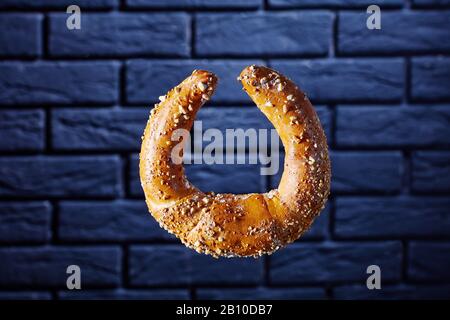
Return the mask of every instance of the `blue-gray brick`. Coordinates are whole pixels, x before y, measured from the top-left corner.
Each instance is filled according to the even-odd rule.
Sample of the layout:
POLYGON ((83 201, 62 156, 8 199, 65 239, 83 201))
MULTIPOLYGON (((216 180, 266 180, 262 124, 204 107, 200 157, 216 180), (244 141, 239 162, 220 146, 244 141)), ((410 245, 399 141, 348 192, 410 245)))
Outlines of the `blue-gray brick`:
POLYGON ((343 107, 339 106, 337 109, 336 128, 336 144, 340 147, 415 147, 450 146, 450 110, 449 106, 410 106, 406 107, 392 106, 373 106, 359 107, 353 106, 343 107))
POLYGON ((120 159, 115 156, 96 156, 90 157, 86 156, 72 157, 38 156, 36 157, 28 156, 22 157, 14 157, 0 158, 0 196, 15 197, 46 197, 109 197, 118 195, 120 188, 120 159))
POLYGON ((185 165, 186 170, 186 174, 190 182, 202 190, 207 191, 213 191, 217 193, 253 193, 264 192, 266 188, 264 184, 264 176, 261 176, 260 171, 261 165, 243 164, 216 164, 210 165, 202 163, 204 164, 197 164, 185 165))
POLYGON ((333 289, 333 298, 340 300, 423 300, 446 299, 450 298, 450 285, 388 285, 386 286, 382 284, 381 286, 381 290, 370 290, 365 286, 356 285, 350 286, 341 286, 333 289))
POLYGON ((400 279, 401 273, 402 248, 400 242, 379 242, 377 243, 325 243, 321 244, 313 243, 291 245, 273 255, 270 261, 270 280, 272 284, 287 284, 318 283, 333 283, 353 281, 365 281, 367 277, 366 267, 373 264, 379 265, 383 272, 383 281, 394 281, 400 279))
POLYGON ((244 56, 256 56, 267 55, 271 56, 282 55, 324 55, 328 53, 332 27, 333 15, 329 13, 301 13, 297 12, 281 13, 259 13, 219 14, 201 14, 196 17, 196 41, 195 52, 200 55, 207 56, 229 55, 244 56))
POLYGON ((112 110, 106 109, 70 109, 61 109, 52 111, 52 147, 59 150, 110 150, 139 151, 141 143, 141 137, 149 115, 149 109, 116 109, 112 110))
POLYGON ((32 151, 43 150, 45 143, 45 116, 43 110, 25 110, 21 111, 5 110, 0 112, 0 137, 5 137, 0 140, 0 150, 5 151, 17 151, 28 150, 32 151))
MULTIPOLYGON (((333 192, 344 193, 394 193, 400 190, 402 177, 402 157, 400 152, 342 152, 340 151, 331 153, 332 175, 332 188, 333 192)), ((280 171, 269 179, 271 188, 276 188, 281 178, 283 165, 283 159, 284 155, 280 153, 280 171)))
MULTIPOLYGON (((195 164, 194 161, 200 161, 201 157, 191 157, 191 164, 185 163, 186 174, 190 182, 203 191, 212 191, 220 193, 242 193, 263 192, 266 190, 265 177, 260 174, 261 165, 257 164, 249 164, 247 156, 244 164, 236 164, 237 157, 234 164, 207 164, 203 162, 200 164, 195 164)), ((140 183, 139 172, 139 157, 136 155, 131 157, 130 162, 130 193, 134 196, 141 196, 143 193, 140 183)), ((242 159, 245 155, 238 155, 242 159)))
POLYGON ((196 298, 203 300, 292 300, 325 299, 326 297, 325 290, 321 288, 313 288, 308 287, 304 288, 285 288, 277 289, 273 288, 269 289, 265 288, 231 288, 213 289, 207 288, 203 289, 201 288, 197 290, 196 298))
POLYGON ((412 177, 411 182, 412 190, 416 192, 434 193, 439 192, 450 192, 450 152, 431 152, 415 152, 412 156, 412 177))
POLYGON ((66 241, 107 241, 111 242, 132 241, 173 240, 175 238, 162 228, 161 229, 155 220, 150 214, 144 201, 136 201, 121 200, 110 202, 89 202, 73 201, 61 202, 59 206, 59 225, 58 234, 60 239, 66 241))
POLYGON ((408 259, 408 276, 411 280, 418 281, 435 281, 441 283, 450 281, 450 275, 448 271, 450 268, 450 243, 446 242, 411 242, 410 245, 408 259))
POLYGON ((335 152, 331 154, 332 174, 332 191, 340 193, 366 193, 370 192, 381 193, 393 193, 399 191, 401 187, 402 173, 402 156, 400 152, 335 152))
POLYGON ((399 11, 393 12, 382 12, 381 30, 371 30, 367 28, 366 23, 368 16, 366 12, 361 10, 360 12, 344 13, 339 13, 338 46, 338 53, 346 55, 361 54, 399 54, 410 53, 419 54, 421 53, 450 52, 450 42, 445 40, 450 37, 450 31, 447 27, 450 23, 450 12, 403 12, 399 11))
POLYGON ((153 246, 135 246, 130 248, 129 267, 129 281, 132 286, 170 286, 196 284, 257 284, 262 280, 263 268, 262 260, 250 259, 215 259, 209 256, 198 254, 192 250, 180 245, 157 245, 153 246))
POLYGON ((68 290, 59 292, 58 298, 62 300, 189 300, 189 292, 185 289, 166 289, 144 290, 113 289, 115 290, 74 290, 70 291, 68 290))
POLYGON ((80 30, 69 30, 66 26, 67 14, 54 14, 50 16, 49 51, 52 56, 118 56, 151 55, 185 56, 189 55, 189 19, 187 15, 182 13, 162 14, 118 13, 100 13, 96 14, 84 13, 82 17, 82 25, 80 30))
POLYGON ((400 101, 403 96, 404 77, 403 62, 398 59, 349 59, 323 60, 300 61, 272 61, 270 64, 273 68, 285 74, 295 81, 307 94, 313 102, 374 102, 381 101, 385 102, 394 101, 400 101))
POLYGON ((50 292, 40 291, 0 291, 0 300, 48 300, 52 299, 52 296, 50 292))
POLYGON ((450 199, 446 198, 403 197, 397 198, 376 197, 364 198, 359 197, 341 198, 336 198, 334 230, 337 237, 342 238, 405 238, 410 237, 414 238, 419 237, 450 237, 450 212, 447 210, 450 206, 450 199))
POLYGON ((450 95, 449 85, 450 83, 450 58, 446 57, 436 57, 430 58, 428 57, 412 58, 411 75, 411 96, 414 101, 431 101, 450 100, 450 95))
POLYGON ((45 242, 50 238, 51 218, 51 205, 47 202, 0 202, 0 242, 16 243, 17 242, 45 242))
POLYGON ((58 287, 65 288, 68 275, 66 272, 68 265, 78 265, 82 273, 82 287, 114 287, 118 285, 121 277, 120 268, 121 253, 119 248, 94 246, 89 248, 71 247, 7 248, 0 249, 0 285, 4 286, 33 288, 34 287, 58 287))
POLYGON ((442 6, 446 6, 450 5, 450 0, 412 0, 412 3, 414 7, 429 7, 433 6, 434 7, 442 6))
POLYGON ((117 101, 118 97, 119 69, 119 64, 115 62, 44 62, 24 63, 15 62, 11 63, 0 63, 0 105, 29 104, 59 104, 82 103, 113 103, 117 101))
POLYGON ((102 9, 105 8, 113 8, 117 7, 120 0, 57 0, 59 1, 51 0, 2 0, 0 3, 0 8, 18 8, 29 9, 48 8, 57 9, 55 8, 65 9, 71 5, 76 5, 80 6, 81 10, 88 8, 102 9))
POLYGON ((32 57, 37 56, 40 54, 42 46, 41 41, 42 37, 41 33, 42 15, 10 14, 0 14, 0 28, 2 31, 0 34, 0 56, 5 56, 9 57, 14 56, 25 56, 32 57))
POLYGON ((261 6, 263 0, 223 0, 219 1, 203 0, 169 0, 171 1, 163 0, 126 0, 127 6, 134 8, 155 8, 159 9, 176 8, 180 8, 184 9, 188 8, 205 9, 217 9, 221 8, 226 9, 232 8, 247 9, 257 8, 261 6))
MULTIPOLYGON (((270 7, 277 8, 311 8, 309 7, 318 8, 326 8, 330 7, 343 8, 365 8, 372 4, 374 4, 374 0, 268 0, 270 7)), ((387 7, 398 7, 402 6, 403 2, 402 0, 377 0, 376 3, 384 8, 387 7)))
POLYGON ((126 94, 128 103, 141 104, 148 104, 152 102, 158 102, 158 97, 163 95, 190 75, 194 69, 203 69, 211 71, 218 75, 219 79, 219 84, 213 97, 211 103, 219 103, 223 102, 230 103, 249 103, 251 99, 242 91, 242 85, 236 79, 244 67, 253 64, 264 64, 260 61, 250 60, 186 60, 156 60, 152 61, 140 60, 133 60, 127 63, 126 84, 126 94))

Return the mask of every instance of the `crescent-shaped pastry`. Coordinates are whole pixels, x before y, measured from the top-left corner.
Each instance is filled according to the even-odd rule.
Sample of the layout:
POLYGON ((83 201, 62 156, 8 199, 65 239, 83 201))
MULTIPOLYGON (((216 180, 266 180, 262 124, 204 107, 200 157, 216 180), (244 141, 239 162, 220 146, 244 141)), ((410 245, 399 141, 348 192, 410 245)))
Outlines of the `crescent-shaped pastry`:
POLYGON ((306 95, 290 80, 274 70, 260 66, 251 66, 244 69, 240 76, 244 89, 277 130, 285 149, 284 171, 278 188, 263 194, 216 194, 199 190, 189 182, 185 175, 183 165, 171 158, 172 150, 180 141, 172 141, 174 131, 178 129, 190 130, 198 110, 212 95, 217 83, 217 77, 210 72, 198 70, 169 92, 152 111, 144 133, 140 158, 140 178, 149 210, 162 227, 175 235, 187 246, 201 253, 230 257, 258 256, 271 253, 300 237, 311 225, 324 206, 330 190, 330 164, 325 134, 315 111, 306 95))

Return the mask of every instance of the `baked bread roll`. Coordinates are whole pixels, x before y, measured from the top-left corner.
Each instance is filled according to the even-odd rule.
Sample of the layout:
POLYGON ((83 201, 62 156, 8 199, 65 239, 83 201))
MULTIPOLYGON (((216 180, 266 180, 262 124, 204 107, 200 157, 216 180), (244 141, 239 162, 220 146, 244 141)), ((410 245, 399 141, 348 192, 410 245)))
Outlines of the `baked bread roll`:
POLYGON ((185 245, 199 252, 215 256, 236 257, 259 256, 269 254, 299 238, 311 225, 324 206, 330 190, 330 164, 325 134, 315 111, 306 95, 290 80, 274 70, 260 66, 251 66, 244 69, 239 76, 245 90, 258 107, 268 118, 279 134, 285 149, 284 171, 278 188, 263 194, 217 194, 201 191, 190 183, 185 175, 183 165, 171 158, 172 149, 180 142, 171 140, 176 129, 190 130, 198 110, 212 95, 217 83, 217 77, 208 71, 196 70, 180 84, 168 92, 153 109, 144 132, 140 157, 140 177, 149 211, 162 227, 179 238, 185 245))

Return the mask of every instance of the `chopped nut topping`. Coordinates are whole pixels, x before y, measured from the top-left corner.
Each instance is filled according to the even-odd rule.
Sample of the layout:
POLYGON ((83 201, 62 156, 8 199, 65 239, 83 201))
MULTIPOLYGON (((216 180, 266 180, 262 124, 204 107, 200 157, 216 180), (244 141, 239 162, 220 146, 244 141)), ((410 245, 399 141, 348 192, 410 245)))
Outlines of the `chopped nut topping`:
POLYGON ((198 87, 203 93, 207 88, 209 86, 206 86, 208 85, 202 82, 199 82, 197 86, 198 86, 198 87))

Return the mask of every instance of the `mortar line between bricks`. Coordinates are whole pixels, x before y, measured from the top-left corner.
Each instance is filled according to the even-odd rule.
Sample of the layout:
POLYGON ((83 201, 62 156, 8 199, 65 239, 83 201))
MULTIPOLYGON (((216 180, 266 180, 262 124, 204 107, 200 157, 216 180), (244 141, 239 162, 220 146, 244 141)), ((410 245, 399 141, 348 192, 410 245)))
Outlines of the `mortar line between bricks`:
POLYGON ((411 180, 412 182, 411 173, 412 169, 411 158, 411 152, 409 151, 404 150, 402 153, 403 158, 402 165, 402 171, 403 169, 402 176, 402 193, 405 194, 409 195, 411 192, 411 180))
POLYGON ((404 0, 403 8, 408 9, 412 8, 411 0, 404 0))
POLYGON ((334 236, 335 220, 335 208, 336 208, 334 195, 330 194, 328 201, 329 211, 328 210, 329 215, 327 232, 324 237, 323 241, 334 241, 336 240, 334 236))
POLYGON ((124 288, 128 288, 129 286, 129 278, 128 274, 129 268, 129 249, 128 244, 124 244, 121 246, 122 252, 121 271, 121 287, 124 288))
POLYGON ((119 0, 119 5, 114 9, 118 11, 122 11, 126 10, 127 6, 126 4, 127 0, 119 0))
POLYGON ((188 291, 190 300, 197 300, 197 288, 192 286, 189 286, 188 291))
MULTIPOLYGON (((328 111, 329 109, 331 121, 330 122, 330 135, 329 139, 328 144, 332 150, 337 150, 336 136, 337 126, 337 105, 332 104, 325 107, 328 111)), ((357 148, 358 152, 361 148, 357 148)))
POLYGON ((332 28, 332 35, 330 39, 330 41, 328 55, 329 59, 337 56, 338 38, 338 33, 339 15, 337 10, 333 10, 333 16, 331 28, 332 28))
POLYGON ((44 154, 46 155, 51 154, 52 150, 52 122, 51 117, 52 119, 52 113, 51 108, 45 108, 44 111, 44 118, 45 116, 44 122, 45 126, 44 131, 44 154))

